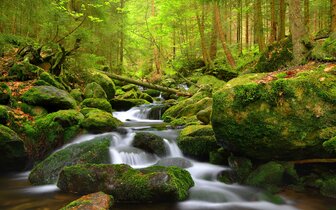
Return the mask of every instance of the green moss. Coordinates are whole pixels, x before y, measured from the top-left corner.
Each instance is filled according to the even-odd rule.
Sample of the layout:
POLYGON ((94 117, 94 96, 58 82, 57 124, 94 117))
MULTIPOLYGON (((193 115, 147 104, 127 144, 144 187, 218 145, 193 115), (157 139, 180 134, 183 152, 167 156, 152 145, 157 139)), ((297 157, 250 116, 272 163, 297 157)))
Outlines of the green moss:
POLYGON ((112 107, 110 103, 105 99, 101 98, 87 98, 80 104, 81 108, 85 108, 86 107, 91 108, 95 108, 100 109, 109 113, 112 113, 112 107))
POLYGON ((12 93, 9 87, 4 83, 0 83, 0 104, 4 104, 5 105, 9 104, 11 97, 12 93))
POLYGON ((26 61, 26 60, 20 64, 14 64, 9 71, 9 76, 17 76, 20 81, 25 81, 37 78, 40 72, 44 71, 43 70, 36 66, 29 63, 29 61, 26 61))
POLYGON ((211 151, 209 154, 209 162, 213 164, 220 165, 227 165, 228 160, 227 162, 229 156, 230 156, 229 152, 223 148, 219 148, 219 149, 215 151, 211 151))
POLYGON ((139 91, 139 87, 137 85, 131 84, 127 84, 129 85, 125 85, 120 88, 125 92, 127 92, 133 90, 137 92, 139 91))
POLYGON ((28 138, 27 145, 27 149, 31 154, 32 158, 37 160, 41 159, 52 151, 56 148, 62 145, 67 142, 74 137, 80 132, 80 128, 79 124, 84 120, 84 116, 80 112, 73 110, 63 110, 46 115, 37 118, 34 124, 25 123, 24 130, 28 138))
POLYGON ((143 92, 151 96, 152 97, 159 97, 161 92, 157 90, 152 89, 148 89, 143 92))
POLYGON ((116 89, 115 86, 114 82, 106 75, 101 73, 94 72, 93 74, 92 72, 91 82, 95 82, 99 84, 104 90, 107 96, 107 99, 113 99, 115 94, 116 89))
POLYGON ((52 184, 56 182, 59 174, 63 167, 73 165, 87 163, 110 163, 109 151, 110 139, 103 139, 87 141, 79 144, 75 144, 58 151, 54 153, 34 167, 29 176, 29 182, 35 185, 52 184))
POLYGON ((84 97, 87 98, 99 98, 106 99, 107 97, 107 96, 104 90, 100 85, 95 82, 93 82, 86 85, 84 92, 84 97))
POLYGON ((108 195, 102 192, 96 192, 98 193, 94 193, 87 195, 83 196, 80 198, 72 202, 65 207, 60 210, 82 209, 93 209, 106 210, 110 209, 114 202, 114 200, 113 196, 108 195))
POLYGON ((176 119, 167 117, 165 118, 165 122, 169 122, 171 126, 176 127, 184 126, 195 125, 199 125, 200 123, 196 117, 197 116, 194 116, 190 117, 184 117, 178 118, 176 119))
POLYGON ((324 181, 323 181, 320 191, 322 194, 323 195, 329 197, 336 198, 336 178, 334 177, 332 178, 330 178, 324 181))
POLYGON ((203 86, 210 86, 210 88, 214 91, 216 91, 222 88, 225 84, 226 83, 222 80, 219 80, 219 79, 213 76, 207 75, 203 76, 202 76, 196 79, 197 82, 195 86, 191 86, 189 90, 188 91, 193 93, 200 89, 199 88, 199 87, 203 86))
POLYGON ((33 116, 39 116, 48 114, 47 110, 42 107, 38 106, 34 106, 24 103, 20 103, 19 106, 22 110, 24 112, 33 116))
POLYGON ((0 124, 5 124, 3 125, 7 124, 8 120, 9 120, 9 116, 8 111, 9 113, 9 108, 5 106, 1 105, 0 106, 0 124))
POLYGON ((81 90, 79 89, 73 89, 72 91, 71 89, 70 95, 79 103, 83 101, 83 94, 81 90))
POLYGON ((252 171, 253 167, 253 165, 250 159, 242 157, 239 157, 233 156, 232 155, 228 158, 228 162, 230 167, 233 171, 233 173, 230 173, 235 177, 231 180, 235 180, 235 182, 242 183, 244 183, 247 178, 252 171))
POLYGON ((145 132, 137 132, 132 143, 133 146, 144 150, 151 153, 155 153, 157 155, 162 156, 166 155, 166 151, 164 142, 162 138, 151 133, 145 132))
POLYGON ((327 141, 326 140, 323 144, 323 148, 324 146, 325 150, 331 153, 336 153, 336 136, 332 138, 327 141))
POLYGON ((40 74, 40 80, 45 82, 50 85, 62 90, 66 90, 66 89, 63 84, 62 84, 56 80, 54 79, 52 75, 46 72, 44 72, 40 74))
POLYGON ((151 103, 154 102, 154 99, 149 95, 145 93, 141 93, 140 95, 139 93, 139 99, 143 99, 151 103))
POLYGON ((98 109, 85 109, 81 111, 84 113, 85 117, 81 124, 82 127, 91 132, 97 133, 104 132, 112 131, 122 124, 119 120, 113 117, 112 114, 98 109))

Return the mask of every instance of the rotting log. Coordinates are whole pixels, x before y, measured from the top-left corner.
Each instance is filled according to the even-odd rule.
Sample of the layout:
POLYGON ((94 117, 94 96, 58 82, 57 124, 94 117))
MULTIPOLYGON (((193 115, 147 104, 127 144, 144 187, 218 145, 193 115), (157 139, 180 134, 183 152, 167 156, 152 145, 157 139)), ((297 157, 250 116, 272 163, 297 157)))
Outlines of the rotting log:
POLYGON ((144 87, 161 91, 171 93, 176 94, 180 96, 184 96, 188 97, 192 96, 192 94, 188 92, 184 92, 179 90, 165 87, 148 83, 147 82, 143 82, 136 80, 120 76, 115 74, 102 71, 99 71, 104 74, 105 74, 110 77, 110 78, 129 83, 138 85, 144 87))

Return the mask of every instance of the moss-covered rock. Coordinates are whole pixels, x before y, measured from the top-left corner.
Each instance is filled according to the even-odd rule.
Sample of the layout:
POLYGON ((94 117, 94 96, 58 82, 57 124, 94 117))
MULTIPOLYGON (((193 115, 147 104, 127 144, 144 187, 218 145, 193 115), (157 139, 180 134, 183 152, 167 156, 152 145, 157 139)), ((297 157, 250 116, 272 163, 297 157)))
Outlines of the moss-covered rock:
POLYGON ((278 187, 284 186, 291 183, 292 182, 297 179, 297 175, 292 173, 295 172, 294 165, 292 164, 283 164, 275 162, 272 161, 260 166, 255 170, 247 177, 246 184, 262 188, 267 190, 268 191, 273 192, 277 192, 281 189, 278 187))
POLYGON ((199 111, 196 116, 198 120, 202 122, 203 124, 208 125, 211 121, 211 117, 212 109, 213 108, 209 107, 207 109, 199 111))
POLYGON ((87 108, 85 107, 92 108, 96 108, 105 111, 109 113, 112 113, 112 107, 110 103, 105 99, 101 98, 87 98, 80 104, 81 108, 87 108))
POLYGON ((253 169, 253 165, 251 160, 247 158, 234 156, 230 156, 228 159, 228 163, 230 167, 232 170, 232 172, 234 179, 230 179, 235 181, 233 182, 244 183, 249 174, 251 173, 253 169))
POLYGON ((141 93, 140 91, 136 91, 132 89, 132 90, 126 92, 122 95, 119 96, 118 99, 139 99, 139 97, 141 93))
POLYGON ((61 83, 56 80, 52 75, 46 72, 44 72, 40 74, 40 78, 39 79, 47 83, 48 85, 53 86, 57 88, 62 90, 66 90, 65 86, 61 83))
POLYGON ((80 132, 80 123, 84 120, 84 116, 79 112, 75 110, 60 110, 60 111, 36 118, 35 122, 31 123, 26 123, 24 126, 24 130, 27 137, 27 148, 30 153, 31 157, 36 160, 39 160, 43 158, 48 154, 58 147, 66 143, 80 132))
POLYGON ((329 197, 336 198, 336 177, 331 177, 333 178, 328 178, 328 179, 323 181, 320 191, 322 195, 329 197))
POLYGON ((159 156, 163 156, 166 155, 166 150, 163 138, 160 137, 154 134, 146 132, 137 132, 132 143, 133 146, 144 150, 145 151, 151 153, 153 153, 159 156))
POLYGON ((72 145, 65 148, 54 153, 44 160, 35 166, 29 175, 29 180, 31 184, 37 185, 52 184, 56 183, 59 174, 63 167, 73 165, 87 163, 98 163, 96 164, 104 163, 106 164, 110 162, 109 151, 110 139, 99 139, 72 145))
POLYGON ((37 87, 33 87, 26 92, 22 95, 22 101, 28 104, 37 106, 41 106, 45 108, 49 111, 55 111, 59 110, 72 109, 76 107, 76 102, 71 96, 68 92, 64 91, 52 86, 35 86, 37 87))
POLYGON ((219 148, 219 149, 215 151, 211 151, 209 155, 209 162, 213 164, 220 165, 227 165, 228 161, 227 161, 230 154, 227 150, 223 148, 219 148))
POLYGON ((315 60, 328 62, 332 61, 336 61, 336 33, 332 33, 327 39, 320 39, 316 41, 314 47, 311 52, 309 56, 310 59, 315 60))
POLYGON ((107 96, 107 98, 108 100, 113 99, 115 95, 116 89, 115 85, 112 79, 111 79, 106 75, 101 73, 93 72, 91 78, 91 82, 95 82, 99 84, 104 90, 107 96))
POLYGON ((6 172, 16 170, 23 170, 27 161, 27 153, 26 155, 24 144, 20 137, 14 131, 7 127, 3 125, 0 125, 0 155, 1 153, 0 166, 1 172, 6 172))
POLYGON ((14 64, 9 71, 9 76, 17 76, 18 80, 23 81, 34 79, 36 79, 37 78, 39 73, 43 71, 43 70, 36 66, 29 63, 29 61, 25 61, 19 64, 14 64))
POLYGON ((4 83, 0 83, 0 104, 6 105, 9 104, 11 97, 12 94, 10 88, 4 83))
POLYGON ((146 93, 143 93, 139 94, 139 99, 143 99, 151 103, 155 102, 154 101, 154 100, 151 96, 146 93))
POLYGON ((144 91, 143 92, 151 96, 152 97, 159 97, 161 93, 159 90, 149 89, 148 89, 144 91))
POLYGON ((112 116, 112 114, 98 109, 92 108, 87 108, 80 111, 85 115, 85 119, 82 121, 81 126, 87 130, 87 131, 95 133, 107 132, 115 130, 118 126, 122 125, 122 123, 117 119, 112 116))
POLYGON ((194 183, 189 173, 182 169, 175 167, 163 167, 157 166, 139 170, 134 169, 127 165, 105 165, 85 164, 66 167, 61 171, 57 185, 62 191, 84 194, 100 191, 113 195, 117 202, 147 202, 170 201, 174 201, 185 200, 188 196, 188 189, 194 185, 194 183))
POLYGON ((78 103, 82 102, 84 97, 82 92, 81 90, 76 88, 76 89, 71 90, 70 94, 78 103))
POLYGON ((135 90, 136 92, 140 91, 138 86, 133 84, 127 84, 129 85, 125 85, 120 88, 125 92, 132 91, 130 90, 135 90))
POLYGON ((48 111, 44 108, 40 106, 34 106, 24 103, 19 103, 19 107, 23 110, 22 111, 33 116, 39 116, 48 114, 48 111))
POLYGON ((292 42, 290 38, 286 38, 271 45, 269 45, 265 52, 261 55, 259 59, 255 68, 255 72, 270 72, 278 70, 279 68, 287 66, 290 61, 292 61, 293 57, 293 46, 292 42))
POLYGON ((166 157, 168 158, 161 159, 154 165, 161 166, 175 166, 181 168, 188 168, 193 166, 192 162, 189 160, 184 158, 178 157, 166 157))
POLYGON ((83 196, 76 200, 70 203, 66 206, 60 209, 61 210, 108 210, 112 207, 114 203, 114 199, 113 196, 105 194, 106 193, 101 192, 97 192, 87 195, 83 196))
POLYGON ((0 124, 6 125, 9 119, 9 107, 1 105, 0 106, 0 124))
POLYGON ((114 109, 118 111, 126 111, 132 108, 132 107, 139 106, 145 104, 149 104, 149 102, 143 99, 113 99, 109 101, 111 102, 110 103, 114 109))
POLYGON ((84 91, 84 97, 87 98, 101 98, 106 99, 107 97, 107 96, 104 90, 100 85, 95 82, 94 82, 87 84, 84 91))
POLYGON ((181 131, 179 136, 177 140, 177 143, 185 155, 187 155, 199 158, 203 158, 208 159, 209 157, 209 153, 218 149, 219 147, 216 142, 216 140, 214 136, 214 133, 211 126, 193 125, 185 128, 181 131))
MULTIPOLYGON (((200 89, 198 88, 200 87, 205 87, 210 89, 213 91, 214 91, 218 90, 224 86, 226 82, 217 78, 213 76, 207 75, 199 77, 196 79, 197 81, 196 85, 191 86, 189 90, 189 92, 195 92, 200 89)), ((233 78, 237 77, 237 75, 234 77, 233 78)))
POLYGON ((194 116, 190 117, 186 117, 176 118, 178 119, 173 118, 171 119, 167 117, 166 119, 165 117, 165 121, 168 122, 169 122, 170 125, 174 127, 183 127, 193 125, 200 125, 200 121, 195 117, 197 116, 194 116))
POLYGON ((336 80, 336 76, 321 69, 317 69, 300 73, 291 78, 279 79, 264 83, 256 82, 265 75, 252 74, 231 80, 224 88, 214 94, 213 99, 212 125, 218 142, 223 147, 247 157, 266 160, 277 159, 300 159, 322 157, 330 156, 331 154, 323 148, 322 144, 325 140, 320 137, 320 133, 325 129, 336 125, 336 80))

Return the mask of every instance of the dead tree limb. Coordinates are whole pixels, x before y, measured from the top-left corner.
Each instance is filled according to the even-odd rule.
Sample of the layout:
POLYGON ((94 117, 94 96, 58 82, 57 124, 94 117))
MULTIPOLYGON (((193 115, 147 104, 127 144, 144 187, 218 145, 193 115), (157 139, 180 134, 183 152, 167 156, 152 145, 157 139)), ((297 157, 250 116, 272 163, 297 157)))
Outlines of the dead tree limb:
POLYGON ((180 96, 184 96, 188 97, 192 96, 192 94, 187 92, 183 92, 179 90, 165 87, 148 83, 124 77, 111 73, 100 71, 101 73, 105 74, 110 77, 110 78, 129 83, 138 85, 144 87, 161 91, 171 93, 176 94, 180 96))

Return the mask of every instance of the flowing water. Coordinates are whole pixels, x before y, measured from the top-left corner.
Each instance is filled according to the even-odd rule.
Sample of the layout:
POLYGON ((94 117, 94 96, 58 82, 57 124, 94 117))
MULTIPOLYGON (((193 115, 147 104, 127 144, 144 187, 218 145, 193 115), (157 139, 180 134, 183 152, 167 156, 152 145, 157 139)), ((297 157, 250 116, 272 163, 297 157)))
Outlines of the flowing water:
MULTIPOLYGON (((190 189, 190 196, 187 201, 175 203, 151 204, 118 204, 112 209, 163 210, 204 210, 208 209, 215 210, 293 210, 298 209, 287 200, 285 204, 279 205, 273 204, 264 200, 264 193, 259 190, 239 185, 228 185, 217 181, 217 175, 224 170, 231 170, 227 167, 214 165, 208 163, 204 163, 189 159, 183 156, 175 141, 179 131, 170 129, 160 131, 152 128, 152 125, 161 124, 162 120, 146 120, 150 107, 144 106, 140 106, 132 109, 126 112, 115 112, 114 116, 124 122, 126 126, 124 132, 114 132, 95 135, 84 135, 75 139, 69 144, 64 146, 64 148, 70 145, 92 140, 100 140, 96 137, 110 138, 111 142, 110 151, 111 163, 116 164, 123 163, 128 164, 135 168, 141 168, 151 166, 162 160, 183 160, 192 166, 186 169, 190 172, 195 182, 195 186, 190 189), (144 132, 142 131, 151 132, 165 139, 164 140, 167 151, 167 157, 162 158, 131 146, 136 132, 144 132)), ((33 209, 50 210, 57 209, 64 206, 71 201, 79 197, 74 195, 61 192, 55 185, 50 185, 34 187, 29 184, 27 180, 29 172, 24 173, 14 174, 0 177, 0 209, 23 210, 33 209)))

